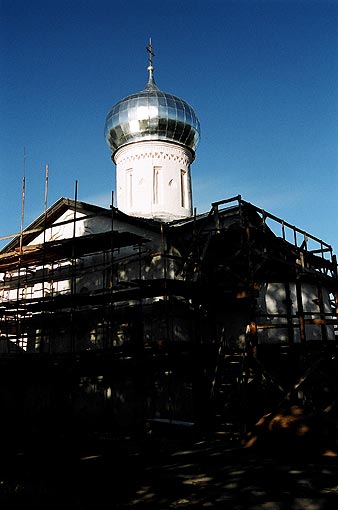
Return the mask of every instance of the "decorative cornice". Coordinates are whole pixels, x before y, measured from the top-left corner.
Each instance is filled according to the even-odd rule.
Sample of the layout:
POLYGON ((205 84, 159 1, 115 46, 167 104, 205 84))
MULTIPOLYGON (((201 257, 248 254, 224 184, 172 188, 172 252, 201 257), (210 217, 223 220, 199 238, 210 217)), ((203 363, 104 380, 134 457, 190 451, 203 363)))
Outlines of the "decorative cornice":
POLYGON ((136 144, 133 146, 122 147, 115 156, 116 163, 120 166, 129 165, 134 162, 137 161, 149 159, 163 160, 174 161, 188 167, 192 160, 190 151, 174 144, 157 144, 153 142, 148 143, 146 142, 136 144))

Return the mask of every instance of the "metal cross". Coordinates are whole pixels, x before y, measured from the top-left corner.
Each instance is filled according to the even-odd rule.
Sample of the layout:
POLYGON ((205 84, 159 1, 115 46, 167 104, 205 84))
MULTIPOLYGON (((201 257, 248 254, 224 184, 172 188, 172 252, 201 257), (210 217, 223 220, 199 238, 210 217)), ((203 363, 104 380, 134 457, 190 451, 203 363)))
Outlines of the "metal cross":
POLYGON ((147 47, 146 48, 146 49, 149 54, 149 64, 152 68, 152 59, 155 55, 152 50, 152 42, 150 37, 149 42, 149 43, 147 47))

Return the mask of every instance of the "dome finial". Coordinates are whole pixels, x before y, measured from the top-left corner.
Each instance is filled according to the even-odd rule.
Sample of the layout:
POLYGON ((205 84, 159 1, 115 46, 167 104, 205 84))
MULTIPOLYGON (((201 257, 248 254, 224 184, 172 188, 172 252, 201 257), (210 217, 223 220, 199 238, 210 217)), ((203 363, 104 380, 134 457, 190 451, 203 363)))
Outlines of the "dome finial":
POLYGON ((157 87, 154 80, 153 73, 154 68, 153 67, 153 57, 156 55, 153 53, 152 46, 152 41, 150 37, 149 39, 149 43, 146 49, 149 55, 148 60, 149 58, 149 64, 147 69, 149 73, 148 82, 146 88, 148 90, 157 89, 157 87))

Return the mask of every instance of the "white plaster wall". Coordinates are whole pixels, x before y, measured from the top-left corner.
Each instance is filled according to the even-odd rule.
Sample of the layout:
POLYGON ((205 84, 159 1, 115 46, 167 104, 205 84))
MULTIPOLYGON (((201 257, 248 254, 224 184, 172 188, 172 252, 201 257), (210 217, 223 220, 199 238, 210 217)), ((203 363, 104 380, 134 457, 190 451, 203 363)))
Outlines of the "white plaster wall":
MULTIPOLYGON (((262 286, 259 297, 258 304, 259 310, 262 314, 283 315, 287 315, 286 298, 286 289, 284 283, 267 283, 262 286)), ((258 323, 258 339, 259 343, 288 343, 288 338, 287 319, 283 317, 266 317, 262 316, 258 323)))
MULTIPOLYGON (((287 318, 282 316, 287 314, 287 305, 286 307, 287 293, 285 283, 267 283, 262 286, 258 300, 258 309, 263 314, 268 314, 275 315, 275 317, 261 317, 258 323, 258 337, 259 343, 287 343, 288 339, 287 318)), ((318 291, 317 286, 302 282, 301 286, 302 306, 305 313, 305 319, 321 319, 318 291)), ((293 327, 294 343, 300 343, 300 329, 299 320, 297 316, 299 308, 296 289, 296 283, 289 283, 291 306, 291 312, 294 317, 292 321, 293 327)), ((322 328, 321 325, 311 324, 305 325, 305 335, 307 341, 323 340, 322 328)), ((324 313, 331 314, 331 310, 328 291, 323 287, 322 290, 324 313)), ((325 325, 328 340, 334 340, 334 328, 330 325, 325 325)))
POLYGON ((192 205, 191 186, 190 165, 192 161, 192 155, 190 151, 182 146, 166 142, 147 141, 135 143, 121 148, 115 155, 117 204, 118 209, 130 215, 149 218, 158 218, 167 221, 192 216, 192 205), (185 195, 184 206, 182 206, 181 179, 181 171, 185 172, 185 195), (154 174, 154 168, 158 169, 158 181, 156 186, 154 174))
MULTIPOLYGON (((305 313, 305 318, 310 319, 321 319, 320 313, 318 289, 315 285, 307 284, 301 284, 301 290, 303 310, 305 313)), ((305 324, 305 335, 307 340, 322 340, 322 326, 313 324, 309 325, 305 324)), ((328 291, 324 288, 321 289, 322 295, 324 313, 329 314, 333 312, 330 306, 329 295, 328 291)), ((293 313, 297 313, 297 298, 295 284, 291 288, 291 297, 293 305, 293 313)), ((327 338, 329 340, 334 340, 334 330, 333 325, 325 325, 327 338)), ((300 341, 299 334, 299 330, 296 329, 295 341, 300 341)))
MULTIPOLYGON (((71 293, 72 266, 70 261, 61 261, 56 264, 47 263, 43 266, 36 266, 27 272, 25 267, 21 269, 20 276, 16 270, 5 273, 0 273, 0 281, 3 282, 20 277, 21 284, 18 290, 15 284, 11 289, 3 290, 0 295, 0 301, 14 301, 18 299, 37 299, 54 295, 71 293), (44 284, 33 282, 44 274, 44 284)), ((162 246, 161 233, 156 231, 152 232, 137 225, 130 225, 120 220, 114 220, 114 230, 121 232, 131 232, 150 239, 143 251, 149 251, 149 255, 144 262, 144 255, 142 255, 142 273, 144 279, 156 277, 163 278, 164 272, 164 266, 163 261, 158 252, 158 247, 162 246)), ((101 290, 105 283, 105 265, 109 265, 106 254, 102 253, 81 258, 76 261, 76 292, 91 292, 101 290)), ((138 246, 127 246, 114 252, 115 263, 120 265, 118 272, 118 279, 128 281, 139 277, 140 265, 138 246), (125 271, 123 264, 120 260, 125 260, 125 271)), ((36 245, 53 240, 73 238, 73 227, 74 211, 68 209, 51 227, 47 229, 45 237, 43 233, 39 234, 35 239, 31 241, 30 245, 36 245), (71 223, 60 224, 67 221, 71 223)), ((81 219, 76 222, 76 237, 103 232, 110 231, 112 226, 110 217, 96 216, 86 219, 86 213, 77 211, 76 217, 81 219)))
MULTIPOLYGON (((52 226, 46 229, 45 234, 42 232, 28 244, 31 245, 42 244, 45 240, 46 242, 61 239, 68 239, 73 237, 74 233, 74 217, 76 216, 75 229, 75 237, 80 237, 86 235, 103 232, 111 230, 111 219, 103 216, 96 216, 87 218, 87 213, 77 211, 75 216, 73 210, 69 210, 62 214, 52 226)), ((88 215, 93 214, 88 211, 88 215)))

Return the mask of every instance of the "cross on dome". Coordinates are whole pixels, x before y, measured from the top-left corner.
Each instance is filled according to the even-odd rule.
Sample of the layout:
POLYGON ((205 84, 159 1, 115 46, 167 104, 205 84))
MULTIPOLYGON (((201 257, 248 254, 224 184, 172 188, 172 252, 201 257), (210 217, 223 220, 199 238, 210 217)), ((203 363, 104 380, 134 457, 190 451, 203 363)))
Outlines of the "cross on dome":
POLYGON ((150 37, 149 39, 149 43, 146 49, 149 54, 149 66, 153 67, 152 66, 152 59, 155 55, 152 50, 152 41, 150 37))
POLYGON ((152 41, 150 37, 149 39, 149 43, 146 49, 149 55, 148 60, 149 58, 149 65, 147 69, 148 69, 149 74, 147 86, 148 91, 150 89, 158 88, 157 87, 154 80, 153 73, 154 68, 153 67, 153 58, 155 55, 152 48, 152 41))

